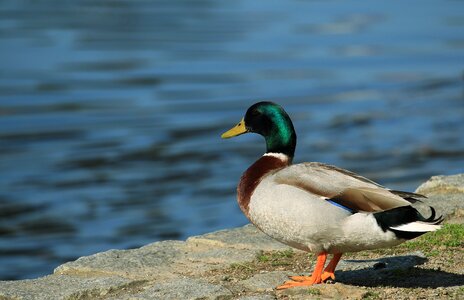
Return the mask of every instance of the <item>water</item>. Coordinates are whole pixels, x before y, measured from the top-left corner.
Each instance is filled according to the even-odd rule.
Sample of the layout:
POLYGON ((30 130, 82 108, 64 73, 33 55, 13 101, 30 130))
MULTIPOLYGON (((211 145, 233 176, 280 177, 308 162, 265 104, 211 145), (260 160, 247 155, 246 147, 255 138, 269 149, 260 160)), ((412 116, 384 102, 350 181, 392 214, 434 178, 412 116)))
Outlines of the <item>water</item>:
POLYGON ((464 172, 464 103, 462 74, 464 69, 464 3, 457 1, 362 2, 356 1, 179 1, 22 1, 1 1, 0 9, 0 280, 30 278, 50 273, 57 265, 81 256, 113 248, 130 248, 165 239, 183 239, 192 235, 247 223, 235 203, 235 186, 242 171, 264 151, 264 144, 260 137, 250 135, 223 141, 218 136, 239 120, 248 106, 257 100, 268 99, 281 103, 293 118, 298 135, 296 161, 323 161, 353 170, 396 189, 413 190, 432 175, 464 172))

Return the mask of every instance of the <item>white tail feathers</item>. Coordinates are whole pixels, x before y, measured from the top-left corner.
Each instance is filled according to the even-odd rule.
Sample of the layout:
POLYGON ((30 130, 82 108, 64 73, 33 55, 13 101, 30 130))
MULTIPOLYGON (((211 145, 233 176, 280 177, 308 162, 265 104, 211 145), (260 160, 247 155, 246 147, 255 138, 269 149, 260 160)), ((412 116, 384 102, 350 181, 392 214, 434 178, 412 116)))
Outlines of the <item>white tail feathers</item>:
POLYGON ((441 227, 441 225, 426 223, 418 221, 414 222, 392 227, 388 227, 391 229, 406 232, 429 232, 439 230, 441 227))

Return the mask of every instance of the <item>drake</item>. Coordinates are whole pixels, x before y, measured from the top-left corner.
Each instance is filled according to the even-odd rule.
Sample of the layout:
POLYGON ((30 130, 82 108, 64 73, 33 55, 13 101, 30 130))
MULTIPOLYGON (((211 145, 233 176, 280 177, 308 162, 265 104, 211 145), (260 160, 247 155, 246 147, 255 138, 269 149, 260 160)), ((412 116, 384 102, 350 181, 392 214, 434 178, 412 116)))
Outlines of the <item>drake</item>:
POLYGON ((271 102, 260 102, 251 106, 238 124, 223 134, 221 138, 229 138, 250 132, 262 135, 266 143, 266 153, 244 172, 237 187, 237 199, 241 210, 256 227, 271 237, 292 247, 317 254, 317 261, 312 276, 294 276, 276 289, 283 289, 322 283, 335 278, 334 271, 343 253, 394 246, 428 232, 438 230, 443 217, 435 218, 435 210, 430 206, 431 216, 427 218, 410 205, 426 196, 413 193, 391 190, 355 173, 333 166, 316 162, 292 164, 297 138, 291 119, 281 106, 271 102), (333 254, 331 261, 325 266, 328 254, 333 254))

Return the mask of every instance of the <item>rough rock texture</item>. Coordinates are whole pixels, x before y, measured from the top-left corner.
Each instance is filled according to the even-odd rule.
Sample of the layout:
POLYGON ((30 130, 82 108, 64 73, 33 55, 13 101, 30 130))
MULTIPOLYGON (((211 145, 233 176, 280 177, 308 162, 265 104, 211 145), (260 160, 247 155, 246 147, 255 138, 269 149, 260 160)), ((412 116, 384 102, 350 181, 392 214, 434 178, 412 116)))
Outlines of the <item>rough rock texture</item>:
POLYGON ((67 276, 69 275, 58 276, 52 275, 33 280, 7 281, 0 283, 0 299, 4 298, 9 299, 90 299, 93 297, 103 297, 111 293, 116 290, 123 290, 140 284, 140 282, 127 279, 120 277, 104 277, 94 276, 89 274, 89 276, 67 276))
POLYGON ((416 192, 427 196, 428 198, 424 202, 435 207, 439 213, 441 213, 447 216, 447 221, 454 223, 464 223, 464 174, 457 174, 459 175, 443 176, 434 176, 429 180, 418 187, 416 192))
MULTIPOLYGON (((222 274, 222 279, 218 279, 217 270, 226 270, 232 266, 248 268, 247 264, 256 259, 260 251, 286 251, 288 247, 273 240, 260 232, 254 226, 248 225, 240 228, 220 231, 190 238, 185 241, 166 241, 153 243, 137 249, 129 250, 112 250, 81 258, 57 267, 54 274, 33 280, 7 281, 0 281, 0 299, 169 299, 240 299, 244 300, 293 299, 362 299, 376 299, 376 295, 361 287, 350 285, 351 282, 362 282, 363 278, 388 278, 386 274, 406 272, 422 264, 427 260, 422 253, 418 252, 375 259, 343 259, 337 268, 337 277, 342 283, 315 286, 310 288, 298 288, 276 292, 273 288, 282 283, 293 272, 278 270, 262 271, 246 278, 229 280, 227 274, 222 274)), ((432 204, 442 213, 448 215, 448 221, 462 223, 464 207, 464 174, 453 176, 437 176, 420 186, 416 191, 429 196, 425 204, 432 204)), ((464 283, 459 274, 455 275, 451 274, 456 281, 464 283)), ((464 287, 453 287, 459 296, 464 287)))

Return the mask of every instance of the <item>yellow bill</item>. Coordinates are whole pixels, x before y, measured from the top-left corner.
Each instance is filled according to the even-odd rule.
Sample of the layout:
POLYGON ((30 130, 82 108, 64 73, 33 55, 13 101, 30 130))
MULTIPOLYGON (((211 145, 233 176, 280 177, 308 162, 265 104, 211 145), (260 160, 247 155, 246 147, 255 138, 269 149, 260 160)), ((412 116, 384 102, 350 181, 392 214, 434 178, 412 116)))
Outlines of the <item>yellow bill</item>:
POLYGON ((229 138, 243 134, 247 132, 247 128, 246 130, 244 119, 242 117, 242 119, 237 125, 221 135, 221 139, 222 137, 224 139, 229 138))

